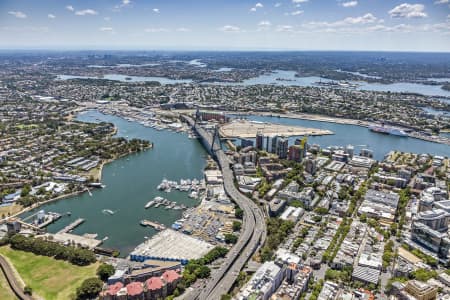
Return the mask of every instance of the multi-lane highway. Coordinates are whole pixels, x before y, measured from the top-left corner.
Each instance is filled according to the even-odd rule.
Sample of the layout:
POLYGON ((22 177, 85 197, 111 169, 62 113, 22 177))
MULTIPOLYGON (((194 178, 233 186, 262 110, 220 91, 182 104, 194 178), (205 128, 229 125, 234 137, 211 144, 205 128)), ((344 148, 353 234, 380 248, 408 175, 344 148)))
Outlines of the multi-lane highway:
POLYGON ((230 161, 226 155, 219 147, 215 145, 211 148, 213 138, 211 134, 199 126, 196 126, 191 118, 184 116, 184 118, 197 132, 200 136, 204 145, 216 159, 222 171, 224 180, 224 188, 229 197, 244 211, 243 228, 238 240, 228 254, 220 269, 215 271, 205 287, 203 289, 194 291, 189 294, 188 299, 214 299, 219 299, 230 290, 240 272, 251 257, 264 242, 266 237, 266 226, 264 216, 257 204, 247 197, 240 193, 234 184, 234 178, 232 170, 230 168, 230 161))

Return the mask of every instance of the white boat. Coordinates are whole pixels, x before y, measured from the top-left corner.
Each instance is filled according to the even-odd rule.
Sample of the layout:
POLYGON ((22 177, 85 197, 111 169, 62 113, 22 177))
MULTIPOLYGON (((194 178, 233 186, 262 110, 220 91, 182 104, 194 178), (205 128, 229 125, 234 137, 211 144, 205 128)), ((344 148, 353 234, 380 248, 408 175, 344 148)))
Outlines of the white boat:
POLYGON ((145 209, 146 209, 152 206, 155 202, 156 201, 152 200, 150 201, 145 205, 145 209))
POLYGON ((198 198, 198 193, 196 191, 192 191, 188 196, 190 198, 194 198, 194 199, 198 198))
POLYGON ((102 211, 104 214, 108 214, 113 215, 115 214, 115 212, 109 209, 103 209, 102 211))

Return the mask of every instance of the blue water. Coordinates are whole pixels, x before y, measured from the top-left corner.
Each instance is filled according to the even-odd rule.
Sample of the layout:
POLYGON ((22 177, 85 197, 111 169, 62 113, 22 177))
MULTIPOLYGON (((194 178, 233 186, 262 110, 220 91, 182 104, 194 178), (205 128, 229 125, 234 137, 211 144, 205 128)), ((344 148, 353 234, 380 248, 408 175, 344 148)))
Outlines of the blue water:
POLYGON ((163 85, 170 84, 189 83, 193 81, 190 79, 172 79, 164 77, 159 77, 137 76, 132 76, 116 74, 107 74, 102 77, 85 76, 67 75, 58 75, 57 78, 59 80, 82 79, 103 79, 116 81, 129 82, 158 82, 163 85), (129 80, 125 79, 129 77, 129 80))
MULTIPOLYGON (((306 77, 296 77, 294 71, 286 71, 278 70, 273 72, 261 75, 253 78, 247 79, 240 83, 218 82, 208 84, 238 86, 243 85, 243 86, 263 84, 270 84, 284 86, 320 86, 315 83, 320 81, 325 82, 331 82, 332 80, 325 78, 312 76, 306 77)), ((402 92, 415 93, 430 96, 450 97, 450 91, 443 90, 440 85, 428 85, 416 83, 406 83, 408 82, 390 84, 370 83, 362 81, 349 81, 358 85, 357 90, 392 92, 402 92)), ((97 77, 64 75, 58 75, 57 79, 64 80, 79 78, 84 79, 105 79, 126 82, 139 82, 156 81, 162 84, 192 83, 192 79, 183 79, 177 80, 164 77, 130 76, 115 74, 106 74, 101 78, 97 77), (127 76, 131 80, 126 80, 127 76)), ((205 67, 202 63, 194 59, 188 63, 201 67, 205 67)), ((222 68, 215 71, 229 71, 229 68, 222 68)), ((444 101, 450 101, 450 100, 441 99, 444 101)))
MULTIPOLYGON (((395 83, 391 84, 369 83, 362 81, 349 81, 359 85, 357 88, 359 90, 391 92, 403 92, 416 93, 429 96, 433 96, 450 97, 450 91, 445 91, 438 85, 429 85, 414 83, 395 83)), ((246 80, 242 83, 232 84, 230 85, 246 85, 267 84, 271 84, 289 86, 317 86, 316 83, 320 81, 325 82, 330 82, 330 79, 318 77, 295 77, 296 72, 292 71, 282 71, 278 70, 268 74, 264 74, 257 77, 246 80), (285 79, 283 80, 275 80, 278 78, 285 79)), ((230 84, 229 82, 224 84, 230 84)))
MULTIPOLYGON (((360 149, 365 148, 371 149, 374 154, 374 158, 378 160, 382 160, 386 154, 393 150, 416 153, 428 153, 436 155, 450 156, 450 146, 442 144, 434 143, 407 137, 400 137, 375 133, 369 130, 368 128, 355 125, 349 125, 326 122, 274 117, 264 116, 246 116, 247 119, 257 121, 274 123, 278 124, 308 127, 331 130, 335 135, 315 136, 308 137, 308 144, 318 144, 323 147, 332 146, 345 146, 349 144, 355 146, 355 153, 358 154, 360 149)), ((289 137, 290 145, 293 144, 296 137, 289 137)))
POLYGON ((114 123, 118 129, 117 136, 146 139, 154 142, 154 148, 145 152, 130 155, 115 161, 105 166, 103 170, 102 182, 107 187, 103 189, 93 189, 91 198, 88 193, 44 205, 23 215, 27 216, 41 209, 62 213, 71 212, 71 217, 65 216, 47 228, 49 232, 55 233, 78 218, 83 218, 87 221, 73 231, 77 234, 97 233, 99 239, 108 237, 103 246, 121 250, 122 255, 126 255, 139 244, 156 233, 155 229, 140 226, 139 221, 143 219, 147 219, 160 222, 168 226, 181 217, 182 210, 167 210, 162 207, 144 209, 145 204, 156 196, 161 196, 176 202, 190 207, 198 205, 198 200, 190 199, 187 193, 176 191, 168 193, 158 191, 157 186, 164 177, 172 180, 202 178, 206 152, 198 141, 194 139, 188 139, 187 135, 166 131, 158 131, 115 116, 104 115, 98 112, 92 111, 79 115, 78 120, 89 122, 96 122, 100 120, 114 123), (103 213, 102 209, 109 209, 115 212, 114 216, 103 213))

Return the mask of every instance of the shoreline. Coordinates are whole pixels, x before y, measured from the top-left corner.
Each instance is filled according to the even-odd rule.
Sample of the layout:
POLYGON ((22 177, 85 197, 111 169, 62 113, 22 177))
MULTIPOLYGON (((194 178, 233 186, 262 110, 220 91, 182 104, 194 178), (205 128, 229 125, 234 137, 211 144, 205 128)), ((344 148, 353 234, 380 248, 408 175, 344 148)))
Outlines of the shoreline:
MULTIPOLYGON (((213 110, 205 110, 210 111, 222 112, 225 114, 240 116, 257 116, 294 119, 306 120, 338 124, 347 125, 352 125, 369 128, 371 126, 379 126, 378 123, 361 120, 334 117, 321 115, 317 114, 299 113, 285 113, 263 112, 256 112, 252 111, 248 112, 244 112, 213 110)), ((429 136, 421 135, 416 132, 408 133, 408 137, 434 143, 446 145, 450 145, 450 139, 444 140, 436 140, 433 136, 429 136)), ((179 113, 195 113, 195 110, 180 110, 179 113)), ((395 126, 395 127, 403 128, 399 126, 395 126)), ((438 136, 437 138, 443 138, 438 136)))
MULTIPOLYGON (((0 224, 3 224, 9 220, 9 219, 18 217, 18 216, 31 210, 39 208, 39 207, 49 203, 54 202, 79 195, 90 191, 89 186, 85 186, 85 189, 69 193, 70 194, 65 194, 40 202, 35 203, 28 207, 24 207, 22 210, 3 219, 0 219, 0 224)), ((115 161, 125 157, 132 154, 139 153, 139 152, 129 152, 111 159, 106 160, 101 162, 98 170, 94 176, 100 182, 102 177, 103 171, 104 166, 115 161)), ((114 130, 110 137, 112 137, 116 135, 118 131, 118 127, 114 126, 114 130)), ((140 152, 144 152, 148 150, 153 148, 153 144, 154 143, 150 142, 150 146, 144 149, 140 152)))

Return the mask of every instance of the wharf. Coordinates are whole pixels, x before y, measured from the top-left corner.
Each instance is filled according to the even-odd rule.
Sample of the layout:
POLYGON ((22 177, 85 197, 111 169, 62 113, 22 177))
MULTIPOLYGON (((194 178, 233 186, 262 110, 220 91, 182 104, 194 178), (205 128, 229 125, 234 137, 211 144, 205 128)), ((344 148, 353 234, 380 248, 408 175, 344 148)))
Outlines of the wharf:
POLYGON ((80 225, 85 222, 85 220, 81 218, 79 218, 58 232, 58 234, 67 233, 71 231, 80 225))
POLYGON ((160 223, 147 220, 141 220, 140 223, 143 226, 148 226, 154 228, 156 230, 160 231, 166 229, 165 225, 161 224, 160 223))
POLYGON ((303 136, 307 135, 310 136, 331 135, 333 132, 329 130, 320 129, 314 128, 310 128, 295 126, 291 126, 261 122, 257 122, 244 120, 236 120, 220 127, 220 133, 222 137, 229 138, 255 138, 258 132, 260 132, 265 136, 303 136))
POLYGON ((61 215, 57 213, 49 213, 47 214, 48 218, 45 222, 42 223, 37 225, 39 228, 43 228, 46 227, 61 218, 61 215))

